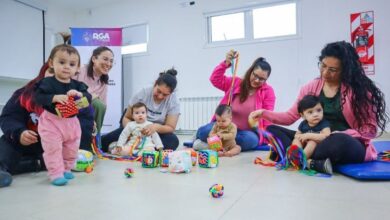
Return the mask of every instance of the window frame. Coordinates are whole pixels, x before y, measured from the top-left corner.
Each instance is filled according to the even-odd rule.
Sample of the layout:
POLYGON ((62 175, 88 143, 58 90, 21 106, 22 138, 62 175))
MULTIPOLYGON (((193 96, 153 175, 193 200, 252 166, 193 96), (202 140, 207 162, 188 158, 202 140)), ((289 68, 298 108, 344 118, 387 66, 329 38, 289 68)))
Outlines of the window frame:
MULTIPOLYGON (((140 26, 146 26, 146 51, 138 52, 134 53, 122 54, 122 48, 126 46, 131 46, 129 45, 123 45, 122 43, 121 50, 121 56, 124 57, 141 56, 148 55, 149 53, 149 36, 150 30, 149 23, 147 22, 139 22, 141 23, 137 23, 126 25, 125 25, 122 27, 122 33, 124 28, 128 28, 140 26)), ((134 45, 140 45, 138 44, 131 44, 134 45)), ((122 34, 122 38, 123 37, 123 33, 122 34)))
POLYGON ((291 0, 287 1, 282 1, 270 3, 254 4, 247 7, 243 7, 225 10, 221 11, 209 12, 203 14, 205 19, 206 27, 205 40, 206 38, 205 47, 216 47, 233 45, 244 44, 257 43, 284 40, 298 39, 301 35, 300 26, 300 15, 301 13, 299 0, 291 0), (295 2, 296 14, 296 33, 291 35, 275 36, 271 37, 259 38, 254 38, 253 19, 253 14, 252 12, 254 9, 270 7, 281 5, 290 4, 295 2), (212 17, 226 15, 234 13, 239 13, 244 12, 244 30, 245 35, 243 39, 227 40, 212 42, 212 32, 211 19, 212 17))

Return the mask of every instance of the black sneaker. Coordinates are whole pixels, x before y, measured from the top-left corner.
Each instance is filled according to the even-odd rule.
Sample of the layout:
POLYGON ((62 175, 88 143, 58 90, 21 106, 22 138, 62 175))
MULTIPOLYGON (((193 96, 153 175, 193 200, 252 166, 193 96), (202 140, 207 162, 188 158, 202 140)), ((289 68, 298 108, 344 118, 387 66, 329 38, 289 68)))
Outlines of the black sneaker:
POLYGON ((6 187, 10 185, 12 182, 12 176, 7 172, 1 168, 0 169, 0 188, 2 187, 6 187))
POLYGON ((333 173, 332 165, 330 159, 328 158, 324 160, 311 160, 310 165, 309 163, 309 168, 318 172, 323 173, 329 174, 332 175, 333 173))

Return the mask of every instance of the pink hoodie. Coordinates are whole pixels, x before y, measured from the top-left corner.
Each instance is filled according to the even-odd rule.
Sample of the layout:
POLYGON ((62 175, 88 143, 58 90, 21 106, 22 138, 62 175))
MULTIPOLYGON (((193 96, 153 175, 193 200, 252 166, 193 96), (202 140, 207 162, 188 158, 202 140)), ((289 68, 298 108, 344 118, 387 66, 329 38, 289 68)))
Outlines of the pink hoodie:
MULTIPOLYGON (((366 147, 366 152, 365 161, 370 161, 376 159, 377 155, 376 149, 371 142, 371 139, 375 138, 377 130, 377 124, 375 118, 374 112, 371 112, 370 119, 368 123, 361 127, 357 127, 357 122, 353 112, 351 100, 352 96, 352 91, 345 86, 346 85, 341 85, 341 96, 346 92, 345 103, 343 103, 342 111, 345 118, 351 128, 341 132, 356 138, 362 142, 366 147)), ((319 96, 322 89, 324 85, 324 81, 320 78, 317 78, 302 87, 299 93, 298 97, 292 107, 288 111, 284 112, 273 112, 268 110, 264 111, 262 117, 276 124, 285 125, 291 125, 300 118, 297 108, 298 101, 302 99, 305 95, 309 94, 313 94, 319 96)))
MULTIPOLYGON (((217 88, 225 92, 225 94, 220 103, 221 104, 227 104, 230 91, 230 87, 233 79, 234 78, 225 76, 226 69, 231 67, 226 65, 225 60, 216 66, 210 77, 211 83, 217 88)), ((256 98, 255 109, 266 109, 272 111, 274 110, 275 100, 276 100, 273 88, 267 84, 265 82, 261 87, 257 89, 256 94, 256 98)), ((242 79, 236 76, 234 83, 233 96, 240 93, 240 84, 242 79)), ((271 124, 269 121, 261 119, 259 124, 259 128, 264 129, 271 124)), ((263 143, 262 135, 259 138, 259 144, 263 143)))

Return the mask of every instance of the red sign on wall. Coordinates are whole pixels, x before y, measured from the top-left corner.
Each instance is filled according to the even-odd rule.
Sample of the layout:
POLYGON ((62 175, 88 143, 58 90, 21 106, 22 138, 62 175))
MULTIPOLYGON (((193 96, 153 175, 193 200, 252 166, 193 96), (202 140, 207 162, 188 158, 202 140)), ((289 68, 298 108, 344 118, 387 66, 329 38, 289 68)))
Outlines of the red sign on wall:
POLYGON ((359 58, 367 75, 371 75, 375 74, 374 63, 374 11, 368 11, 366 12, 355 13, 350 15, 351 35, 351 41, 355 48, 359 56, 359 58))

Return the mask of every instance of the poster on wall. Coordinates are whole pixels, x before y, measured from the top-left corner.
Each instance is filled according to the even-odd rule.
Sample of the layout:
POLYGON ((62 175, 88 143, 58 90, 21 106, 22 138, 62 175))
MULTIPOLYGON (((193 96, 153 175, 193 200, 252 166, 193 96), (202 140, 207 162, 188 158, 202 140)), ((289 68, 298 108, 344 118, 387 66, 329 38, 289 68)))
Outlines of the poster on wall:
POLYGON ((112 68, 109 72, 108 90, 107 99, 107 109, 105 115, 101 132, 102 134, 110 132, 118 127, 122 111, 122 66, 121 51, 122 39, 122 28, 71 28, 71 44, 79 51, 81 59, 81 66, 88 64, 92 54, 93 50, 100 46, 107 46, 114 52, 114 62, 112 68))
POLYGON ((374 75, 375 73, 374 62, 375 64, 374 55, 374 11, 367 11, 365 12, 355 13, 350 15, 351 39, 351 41, 357 52, 360 60, 367 75, 374 75))

